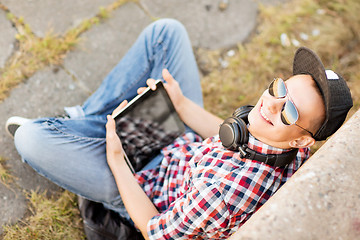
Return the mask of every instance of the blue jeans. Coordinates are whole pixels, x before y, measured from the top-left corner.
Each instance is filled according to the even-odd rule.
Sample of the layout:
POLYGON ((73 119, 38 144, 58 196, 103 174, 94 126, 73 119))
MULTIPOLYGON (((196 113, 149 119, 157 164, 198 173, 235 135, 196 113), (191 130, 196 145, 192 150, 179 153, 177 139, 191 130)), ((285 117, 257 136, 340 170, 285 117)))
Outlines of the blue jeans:
MULTIPOLYGON (((39 173, 58 185, 85 198, 102 203, 112 209, 117 210, 122 216, 128 216, 123 205, 115 182, 106 160, 106 149, 105 134, 106 115, 111 113, 124 99, 128 100, 134 97, 138 88, 146 85, 146 79, 151 78, 157 79, 162 78, 162 69, 166 67, 179 83, 184 95, 201 106, 203 105, 199 74, 189 38, 184 27, 179 22, 169 19, 162 19, 151 24, 144 30, 127 53, 105 79, 96 92, 86 100, 82 107, 78 106, 64 109, 69 113, 70 118, 45 118, 34 120, 23 125, 15 133, 15 145, 23 160, 39 173)), ((161 158, 161 154, 153 160, 152 164, 157 164, 161 158)))

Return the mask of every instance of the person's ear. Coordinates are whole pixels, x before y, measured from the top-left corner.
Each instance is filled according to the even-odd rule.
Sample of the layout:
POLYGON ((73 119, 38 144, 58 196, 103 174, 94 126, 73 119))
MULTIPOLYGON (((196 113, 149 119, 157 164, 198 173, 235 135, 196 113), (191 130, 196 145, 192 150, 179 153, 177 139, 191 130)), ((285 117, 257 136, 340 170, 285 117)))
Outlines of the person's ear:
POLYGON ((310 147, 315 144, 315 139, 309 136, 305 135, 304 135, 300 137, 290 141, 289 143, 290 147, 295 148, 301 148, 310 147))

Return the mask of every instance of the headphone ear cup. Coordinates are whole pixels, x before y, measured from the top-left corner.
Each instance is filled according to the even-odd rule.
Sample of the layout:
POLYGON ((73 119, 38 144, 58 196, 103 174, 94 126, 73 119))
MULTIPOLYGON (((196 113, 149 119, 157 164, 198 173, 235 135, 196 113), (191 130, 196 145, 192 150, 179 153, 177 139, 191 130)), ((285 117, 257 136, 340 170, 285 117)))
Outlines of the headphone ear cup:
POLYGON ((224 147, 228 148, 228 149, 237 151, 239 147, 243 144, 248 142, 248 134, 247 125, 244 120, 240 118, 231 117, 227 119, 220 125, 219 134, 220 139, 224 147))

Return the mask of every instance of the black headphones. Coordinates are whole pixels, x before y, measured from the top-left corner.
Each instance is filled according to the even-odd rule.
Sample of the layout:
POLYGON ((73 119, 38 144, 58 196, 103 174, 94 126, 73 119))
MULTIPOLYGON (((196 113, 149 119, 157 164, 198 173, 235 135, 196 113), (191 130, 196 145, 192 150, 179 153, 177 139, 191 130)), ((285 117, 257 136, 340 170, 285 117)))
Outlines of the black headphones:
POLYGON ((294 149, 288 152, 280 154, 270 154, 266 155, 258 153, 252 149, 248 148, 249 133, 247 128, 248 120, 248 116, 249 112, 253 109, 253 105, 245 105, 235 110, 231 117, 227 118, 220 126, 219 131, 219 136, 222 143, 224 147, 230 150, 235 151, 239 151, 242 158, 260 161, 272 166, 277 167, 282 167, 287 165, 294 160, 299 149, 294 149))

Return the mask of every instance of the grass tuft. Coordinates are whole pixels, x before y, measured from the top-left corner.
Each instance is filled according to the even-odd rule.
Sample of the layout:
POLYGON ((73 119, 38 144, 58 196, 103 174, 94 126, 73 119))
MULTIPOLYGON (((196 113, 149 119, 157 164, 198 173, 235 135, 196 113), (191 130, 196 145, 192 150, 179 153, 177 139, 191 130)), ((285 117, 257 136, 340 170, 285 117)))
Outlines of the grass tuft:
POLYGON ((119 0, 106 7, 101 7, 98 13, 94 18, 86 19, 76 27, 67 31, 64 36, 59 36, 51 31, 47 33, 45 37, 41 38, 37 37, 32 31, 30 27, 24 21, 23 17, 17 17, 8 10, 5 6, 0 3, 0 9, 3 9, 6 13, 8 18, 14 25, 18 32, 15 37, 18 42, 19 48, 7 62, 4 68, 0 70, 0 102, 6 98, 11 88, 15 87, 16 85, 32 76, 34 73, 43 68, 50 65, 61 65, 67 53, 73 49, 80 40, 80 35, 88 30, 95 25, 107 19, 113 11, 125 3, 130 1, 128 0, 119 0))
POLYGON ((13 176, 5 165, 5 159, 1 157, 0 158, 0 182, 9 189, 12 190, 10 186, 10 184, 14 182, 14 178, 16 178, 13 176))
POLYGON ((11 226, 9 225, 4 226, 4 235, 3 233, 4 240, 22 239, 26 240, 45 239, 67 239, 76 240, 85 239, 85 236, 83 232, 82 222, 77 207, 76 195, 64 190, 59 196, 47 197, 45 192, 40 194, 33 191, 27 195, 29 198, 31 215, 25 219, 20 223, 11 226))
POLYGON ((18 32, 15 36, 18 42, 19 49, 12 56, 3 69, 0 69, 1 76, 0 77, 0 101, 6 97, 9 90, 21 82, 32 76, 35 72, 44 67, 50 65, 57 65, 61 63, 66 53, 75 45, 78 40, 76 39, 68 39, 59 37, 51 32, 47 33, 45 37, 41 38, 35 36, 28 25, 24 23, 23 18, 18 18, 9 12, 7 14, 9 19, 15 25, 18 32))

